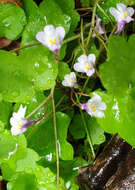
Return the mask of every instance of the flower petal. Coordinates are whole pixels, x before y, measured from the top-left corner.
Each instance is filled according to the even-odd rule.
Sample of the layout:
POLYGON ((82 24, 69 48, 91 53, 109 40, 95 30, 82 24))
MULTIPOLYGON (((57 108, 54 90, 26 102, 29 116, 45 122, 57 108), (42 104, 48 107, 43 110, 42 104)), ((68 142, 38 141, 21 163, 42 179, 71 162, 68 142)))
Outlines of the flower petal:
POLYGON ((89 75, 89 77, 93 75, 95 73, 95 69, 93 68, 89 69, 86 73, 88 77, 89 75))
POLYGON ((121 3, 117 3, 117 5, 116 5, 118 10, 122 13, 122 12, 126 12, 127 8, 125 4, 121 3))
POLYGON ((100 105, 100 110, 105 110, 106 109, 106 105, 105 102, 101 102, 100 105))
POLYGON ((93 112, 92 115, 96 117, 100 118, 104 117, 104 112, 102 111, 96 110, 98 111, 93 112))
POLYGON ((26 115, 25 114, 27 107, 26 106, 23 108, 22 104, 21 104, 17 113, 18 115, 18 117, 22 118, 26 115))
POLYGON ((61 47, 60 44, 54 44, 50 45, 49 49, 54 52, 54 51, 59 49, 61 47))
POLYGON ((63 80, 62 83, 63 86, 68 86, 70 84, 66 81, 68 80, 63 80))
POLYGON ((128 15, 131 17, 133 16, 135 11, 134 10, 132 7, 128 7, 127 10, 128 15))
POLYGON ((119 13, 115 8, 111 7, 109 10, 111 14, 115 17, 116 21, 118 21, 119 17, 119 13))
POLYGON ((18 126, 18 122, 13 116, 12 118, 11 116, 10 121, 11 126, 13 126, 17 127, 18 126))
POLYGON ((78 58, 78 62, 82 63, 87 62, 87 56, 84 54, 79 57, 78 58))
POLYGON ((19 135, 20 134, 20 130, 16 129, 18 128, 12 127, 11 130, 12 135, 19 135))
POLYGON ((100 96, 98 94, 94 93, 92 98, 91 101, 101 102, 100 101, 102 100, 100 96))
POLYGON ((121 21, 117 23, 117 29, 115 33, 116 34, 118 34, 123 30, 126 23, 126 21, 121 21))
POLYGON ((76 79, 76 75, 75 72, 71 72, 70 75, 71 78, 76 79))
POLYGON ((36 38, 39 42, 44 43, 44 32, 39 32, 36 34, 36 38))
POLYGON ((71 87, 75 87, 76 88, 77 87, 77 83, 76 76, 74 72, 69 73, 71 74, 67 74, 64 76, 64 80, 62 82, 63 87, 64 86, 71 87))
POLYGON ((85 64, 81 63, 75 63, 73 67, 75 71, 80 72, 85 72, 83 66, 85 64))
POLYGON ((87 103, 85 104, 80 104, 81 109, 84 110, 88 110, 88 106, 89 107, 87 103))
POLYGON ((94 66, 96 58, 95 54, 89 54, 88 57, 88 62, 93 63, 94 66))
POLYGON ((56 30, 56 35, 59 36, 60 41, 62 41, 64 39, 65 35, 65 29, 62 27, 57 27, 56 30))
POLYGON ((53 25, 46 25, 44 28, 44 32, 45 34, 49 34, 49 36, 51 32, 51 34, 54 33, 55 33, 55 29, 53 25))

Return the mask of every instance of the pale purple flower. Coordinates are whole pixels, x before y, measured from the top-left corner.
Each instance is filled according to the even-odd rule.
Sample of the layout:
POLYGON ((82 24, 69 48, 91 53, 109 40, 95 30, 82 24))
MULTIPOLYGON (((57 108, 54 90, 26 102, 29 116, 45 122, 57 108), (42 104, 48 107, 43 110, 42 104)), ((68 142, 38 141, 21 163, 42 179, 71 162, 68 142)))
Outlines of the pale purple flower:
POLYGON ((64 86, 77 88, 77 81, 76 76, 74 72, 69 73, 71 74, 67 74, 64 76, 64 80, 62 82, 63 87, 64 86))
POLYGON ((106 109, 106 105, 104 101, 103 103, 102 100, 100 96, 98 94, 94 93, 94 96, 89 100, 88 101, 88 102, 84 104, 80 104, 80 106, 82 110, 86 110, 87 111, 89 115, 94 116, 100 118, 104 117, 104 110, 106 109))
POLYGON ((78 58, 78 62, 74 64, 74 70, 78 72, 86 73, 87 76, 92 76, 95 72, 95 71, 94 67, 96 58, 94 54, 89 54, 88 56, 84 54, 82 55, 78 58))
MULTIPOLYGON (((100 35, 101 33, 101 35, 105 33, 105 31, 101 24, 101 20, 96 14, 96 24, 95 28, 100 35)), ((92 37, 95 37, 96 36, 95 32, 93 32, 92 37)))
POLYGON ((25 116, 26 109, 26 105, 23 109, 23 107, 24 106, 20 105, 18 112, 14 112, 12 117, 10 119, 10 123, 12 127, 11 126, 11 131, 12 135, 20 135, 26 131, 28 126, 35 124, 33 123, 35 122, 31 120, 27 120, 24 116, 25 116))
POLYGON ((61 47, 62 42, 65 36, 65 30, 64 28, 60 26, 61 27, 56 27, 56 28, 52 25, 48 25, 44 27, 44 31, 40 32, 37 33, 36 38, 39 42, 40 42, 45 46, 50 49, 50 50, 56 54, 58 53, 58 51, 61 47))
POLYGON ((121 3, 117 3, 117 9, 116 9, 112 7, 110 8, 110 12, 114 17, 117 23, 117 31, 115 33, 117 34, 121 32, 124 28, 125 24, 130 22, 134 20, 132 17, 134 13, 134 9, 132 7, 128 7, 127 9, 126 5, 125 5, 121 3))

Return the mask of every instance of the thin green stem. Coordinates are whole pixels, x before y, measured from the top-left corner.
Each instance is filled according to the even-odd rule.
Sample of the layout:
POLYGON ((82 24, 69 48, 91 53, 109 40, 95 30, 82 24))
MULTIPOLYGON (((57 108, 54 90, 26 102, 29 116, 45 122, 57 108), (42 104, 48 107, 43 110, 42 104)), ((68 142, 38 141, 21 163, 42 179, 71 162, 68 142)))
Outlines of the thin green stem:
POLYGON ((72 41, 77 39, 81 37, 80 33, 76 35, 66 39, 67 40, 64 40, 62 44, 64 44, 72 41))
POLYGON ((117 24, 115 24, 110 35, 109 34, 109 38, 112 36, 117 27, 117 24))
POLYGON ((102 13, 107 17, 113 27, 112 19, 111 21, 111 19, 102 8, 97 2, 97 6, 102 13))
POLYGON ((55 106, 54 97, 53 96, 54 92, 53 90, 52 99, 53 113, 53 117, 54 131, 55 136, 56 150, 56 158, 57 172, 57 190, 59 190, 59 172, 60 174, 59 167, 59 147, 58 142, 59 144, 58 139, 57 131, 56 118, 56 110, 55 106))
POLYGON ((103 38, 99 36, 101 36, 95 28, 94 31, 96 35, 96 36, 102 44, 104 47, 107 52, 107 47, 103 39, 101 39, 103 38))
POLYGON ((82 91, 83 93, 89 81, 90 77, 88 77, 84 84, 82 91))
MULTIPOLYGON (((95 159, 95 155, 94 148, 93 147, 91 138, 88 130, 87 125, 85 120, 84 115, 81 109, 80 108, 80 112, 84 126, 87 136, 90 147, 92 152, 93 158, 94 159, 95 159)), ((78 96, 76 93, 75 95, 77 99, 77 101, 79 104, 80 106, 80 101, 78 96)))
POLYGON ((27 119, 33 115, 35 113, 45 104, 52 98, 53 88, 52 88, 48 97, 40 103, 41 104, 37 106, 31 113, 26 116, 26 120, 27 119))
POLYGON ((36 43, 31 44, 18 48, 11 50, 9 51, 13 53, 14 52, 20 51, 20 50, 31 47, 35 46, 40 45, 40 42, 36 42, 36 43))
POLYGON ((95 0, 94 8, 93 9, 92 20, 91 25, 88 36, 86 45, 88 46, 89 43, 92 35, 93 30, 95 23, 96 9, 98 1, 99 0, 95 0))
POLYGON ((93 8, 89 7, 85 7, 87 8, 78 8, 75 10, 80 11, 91 10, 93 8))
MULTIPOLYGON (((39 125, 37 125, 32 129, 34 130, 31 130, 29 134, 28 134, 26 138, 29 138, 39 125)), ((56 105, 56 108, 62 103, 66 95, 62 96, 61 98, 56 105)), ((49 112, 45 118, 46 119, 54 112, 52 111, 50 112, 49 112)), ((40 122, 40 124, 41 124, 41 123, 40 122)))
POLYGON ((82 45, 84 53, 85 53, 85 46, 83 33, 83 19, 81 19, 81 37, 82 45))

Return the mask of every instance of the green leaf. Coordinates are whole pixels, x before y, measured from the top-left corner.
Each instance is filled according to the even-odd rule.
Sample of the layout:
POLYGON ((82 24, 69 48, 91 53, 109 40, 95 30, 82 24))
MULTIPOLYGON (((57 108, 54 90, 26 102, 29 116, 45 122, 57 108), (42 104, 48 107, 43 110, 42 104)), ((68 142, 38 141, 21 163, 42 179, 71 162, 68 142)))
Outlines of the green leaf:
POLYGON ((14 6, 16 5, 9 3, 11 4, 1 4, 0 2, 0 37, 5 37, 10 40, 14 40, 18 39, 21 35, 23 29, 26 24, 26 19, 24 11, 18 6, 14 6))
POLYGON ((106 103, 107 109, 104 111, 105 117, 101 119, 97 119, 97 120, 100 125, 105 131, 109 133, 114 134, 118 132, 119 122, 119 112, 118 103, 115 97, 114 99, 112 96, 102 92, 99 92, 101 93, 97 93, 102 97, 102 101, 104 101, 106 103))
POLYGON ((108 56, 107 62, 100 66, 100 74, 102 83, 106 89, 107 90, 107 94, 101 93, 102 98, 106 102, 107 108, 105 111, 105 117, 101 119, 98 119, 98 121, 101 126, 106 132, 113 133, 117 133, 129 143, 134 147, 135 147, 135 132, 134 125, 135 121, 134 117, 135 111, 135 96, 134 98, 135 74, 134 64, 135 56, 134 51, 135 35, 132 35, 128 41, 128 42, 121 37, 116 36, 111 38, 109 41, 108 56), (119 47, 119 51, 117 51, 118 49, 119 47))
MULTIPOLYGON (((116 4, 118 3, 122 3, 126 5, 127 4, 127 0, 107 0, 105 1, 100 3, 101 8, 102 8, 107 15, 112 18, 113 22, 115 20, 113 16, 110 14, 109 9, 109 8, 113 7, 116 8, 116 4)), ((109 20, 100 9, 97 9, 97 13, 98 15, 102 20, 104 24, 108 24, 110 21, 109 20)), ((131 0, 130 3, 130 5, 134 5, 135 4, 135 0, 131 0)))
POLYGON ((77 26, 78 22, 80 21, 80 17, 78 13, 77 12, 76 10, 75 12, 75 1, 73 0, 64 0, 58 1, 60 0, 55 0, 59 5, 65 14, 69 15, 71 17, 71 21, 70 32, 73 31, 74 31, 74 30, 77 26))
POLYGON ((66 31, 67 34, 68 32, 70 27, 71 21, 71 17, 69 15, 65 14, 64 10, 63 12, 63 7, 61 10, 61 8, 57 3, 55 0, 46 0, 41 3, 39 9, 40 7, 40 11, 44 18, 46 22, 46 26, 48 24, 52 24, 56 27, 60 25, 64 27, 66 31))
POLYGON ((75 177, 78 176, 78 169, 81 167, 83 167, 89 164, 83 159, 79 157, 76 157, 74 160, 70 161, 60 161, 60 174, 63 179, 64 179, 65 185, 68 190, 78 190, 79 188, 78 186, 75 182, 75 177))
POLYGON ((46 90, 47 90, 55 86, 55 80, 57 76, 58 70, 58 66, 55 60, 55 57, 48 49, 41 45, 37 46, 38 47, 28 49, 25 51, 21 52, 20 56, 19 57, 23 62, 23 64, 21 66, 22 72, 26 73, 25 74, 33 84, 35 89, 39 91, 46 90))
POLYGON ((63 62, 59 62, 58 65, 58 76, 61 81, 65 79, 64 78, 65 75, 70 73, 71 71, 67 63, 63 62))
POLYGON ((1 50, 0 53, 0 58, 1 62, 0 67, 0 74, 1 78, 0 89, 0 93, 2 94, 3 98, 3 100, 11 102, 18 102, 22 101, 27 100, 34 95, 34 90, 32 86, 32 82, 29 81, 26 76, 24 72, 22 72, 20 68, 22 63, 17 56, 5 51, 1 50))
MULTIPOLYGON (((42 101, 46 99, 47 95, 45 96, 43 92, 36 92, 34 97, 33 97, 28 101, 24 103, 25 104, 19 103, 15 104, 14 111, 15 112, 17 112, 21 104, 24 106, 22 107, 26 106, 27 107, 26 112, 25 116, 26 115, 27 115, 31 113, 35 108, 41 104, 42 101)), ((37 111, 37 112, 32 115, 30 119, 32 119, 39 120, 42 116, 46 110, 46 105, 44 105, 38 110, 37 111)), ((48 112, 51 111, 52 111, 52 106, 50 101, 48 107, 48 112)), ((33 129, 33 126, 32 127, 33 129)), ((29 128, 28 129, 29 131, 29 128)))
POLYGON ((86 121, 90 136, 91 136, 92 144, 95 145, 99 145, 103 143, 104 141, 105 143, 105 138, 104 131, 97 122, 95 118, 91 118, 88 114, 85 114, 86 121))
POLYGON ((16 175, 12 181, 8 182, 7 186, 7 190, 28 190, 26 189, 34 190, 38 190, 36 178, 34 175, 25 173, 20 173, 16 175))
MULTIPOLYGON (((45 168, 41 166, 37 166, 37 167, 34 172, 37 179, 39 189, 42 190, 56 190, 57 188, 56 180, 56 176, 49 168, 45 168)), ((63 183, 62 179, 60 177, 60 184, 59 189, 62 190, 63 190, 63 184, 62 186, 61 182, 63 183)))
POLYGON ((17 149, 19 146, 23 148, 26 146, 26 141, 23 135, 19 136, 12 136, 10 132, 7 130, 1 129, 0 134, 0 162, 3 162, 4 160, 8 160, 11 156, 13 154, 17 151, 17 149))
POLYGON ((13 176, 16 172, 30 172, 32 171, 37 167, 36 162, 37 161, 39 160, 39 157, 37 153, 31 149, 24 147, 26 148, 22 148, 20 147, 12 154, 11 154, 10 158, 8 160, 4 161, 3 162, 1 166, 2 170, 2 172, 4 179, 9 180, 11 180, 13 176))
MULTIPOLYGON (((10 190, 15 190, 13 189, 20 190, 24 190, 28 189, 37 190, 56 190, 57 186, 56 181, 56 176, 49 168, 45 168, 41 166, 37 165, 35 169, 29 171, 29 173, 25 172, 19 172, 15 174, 7 185, 7 189, 10 190)), ((64 183, 62 179, 60 177, 60 183, 62 183, 59 187, 60 190, 63 190, 63 185, 64 183)))
POLYGON ((2 94, 3 98, 5 101, 14 102, 26 102, 31 99, 34 95, 35 94, 35 90, 41 91, 43 90, 47 90, 51 88, 55 85, 55 80, 57 76, 58 70, 58 66, 55 61, 54 55, 52 55, 50 51, 40 45, 41 46, 35 47, 37 48, 27 50, 22 52, 21 55, 17 56, 5 51, 1 50, 0 53, 0 58, 2 62, 0 66, 1 83, 0 84, 0 93, 2 94))
POLYGON ((12 104, 7 102, 1 101, 0 102, 0 110, 2 110, 0 113, 0 121, 1 121, 7 126, 9 122, 9 118, 11 114, 12 108, 12 104))
POLYGON ((107 94, 106 95, 101 93, 100 94, 102 98, 107 105, 107 109, 105 111, 105 117, 100 119, 98 119, 98 122, 103 129, 107 132, 112 133, 117 133, 125 140, 134 147, 135 147, 135 130, 134 126, 135 120, 134 116, 135 112, 135 98, 131 95, 133 94, 135 89, 129 89, 128 93, 121 97, 118 97, 107 94))
POLYGON ((69 128, 71 135, 76 139, 80 139, 84 138, 86 134, 85 129, 83 124, 82 119, 80 114, 76 114, 73 119, 71 124, 69 128))
MULTIPOLYGON (((75 177, 78 176, 78 170, 80 167, 84 167, 84 166, 88 165, 88 162, 81 158, 82 157, 77 157, 72 160, 60 160, 60 176, 64 181, 65 188, 68 190, 78 190, 79 188, 75 181, 75 177)), ((56 163, 51 163, 49 166, 49 167, 53 173, 56 173, 56 163)), ((45 168, 47 165, 48 164, 44 163, 44 160, 43 160, 39 162, 41 163, 40 164, 44 166, 45 168)))
POLYGON ((39 11, 39 9, 35 2, 32 0, 23 0, 24 5, 24 9, 26 13, 27 17, 27 20, 28 22, 22 35, 22 37, 21 46, 25 46, 26 45, 31 44, 37 41, 35 37, 38 32, 42 30, 43 30, 43 28, 46 24, 44 19, 41 15, 39 11))
POLYGON ((132 35, 127 43, 122 37, 116 36, 114 36, 110 38, 108 46, 108 58, 106 62, 100 66, 100 74, 101 80, 105 88, 107 89, 108 93, 110 93, 117 96, 119 95, 120 96, 124 94, 130 87, 134 82, 135 84, 135 75, 134 64, 135 56, 134 52, 135 50, 134 46, 135 40, 135 35, 132 35), (119 52, 118 50, 119 48, 119 52))
MULTIPOLYGON (((94 42, 91 42, 88 47, 88 54, 95 54, 96 57, 98 57, 99 51, 98 51, 94 42)), ((80 48, 77 47, 74 51, 75 57, 77 57, 77 58, 83 54, 84 53, 82 48, 78 47, 80 48)))
MULTIPOLYGON (((43 124, 37 128, 28 140, 28 143, 29 147, 33 148, 36 152, 38 152, 40 156, 43 156, 46 160, 47 161, 56 161, 55 152, 56 152, 55 147, 55 141, 54 132, 53 119, 51 118, 48 120, 43 124)), ((70 122, 70 118, 65 114, 60 112, 57 112, 56 114, 57 122, 56 120, 57 126, 58 137, 59 143, 59 155, 62 160, 72 160, 73 158, 73 149, 71 145, 66 141, 67 135, 68 126, 70 122)))
MULTIPOLYGON (((105 137, 103 129, 101 128, 100 127, 95 118, 91 118, 87 113, 84 113, 85 119, 89 133, 91 137, 92 143, 93 145, 98 144, 96 145, 103 143, 105 141, 105 137)), ((75 139, 80 139, 85 137, 86 133, 82 119, 80 114, 76 114, 74 117, 74 118, 70 126, 70 128, 69 128, 72 135, 75 139)))

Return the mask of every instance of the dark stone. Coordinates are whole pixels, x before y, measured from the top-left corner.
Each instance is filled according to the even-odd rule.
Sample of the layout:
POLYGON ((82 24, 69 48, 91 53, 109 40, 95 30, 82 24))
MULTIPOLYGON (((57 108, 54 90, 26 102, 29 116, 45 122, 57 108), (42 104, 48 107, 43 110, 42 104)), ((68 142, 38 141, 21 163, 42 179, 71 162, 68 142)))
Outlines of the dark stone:
POLYGON ((118 167, 121 162, 125 162, 124 161, 126 158, 127 153, 131 150, 131 146, 128 144, 122 139, 117 135, 115 135, 107 146, 101 155, 95 160, 94 164, 90 166, 79 170, 79 175, 77 179, 78 182, 81 190, 101 190, 105 189, 105 186, 110 177, 116 172, 118 167))

